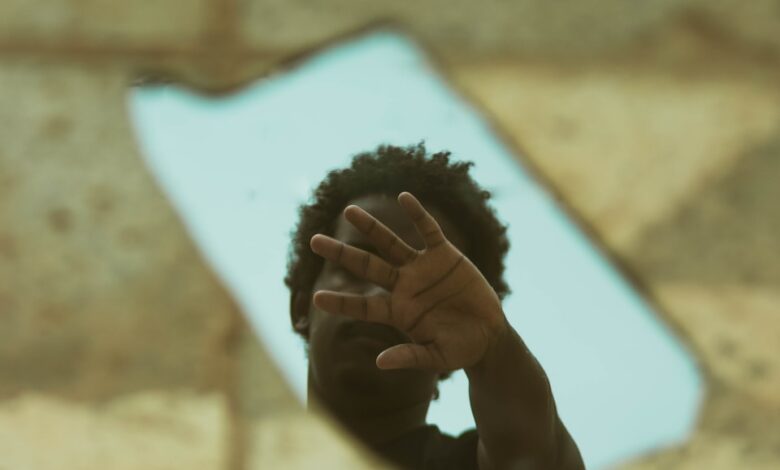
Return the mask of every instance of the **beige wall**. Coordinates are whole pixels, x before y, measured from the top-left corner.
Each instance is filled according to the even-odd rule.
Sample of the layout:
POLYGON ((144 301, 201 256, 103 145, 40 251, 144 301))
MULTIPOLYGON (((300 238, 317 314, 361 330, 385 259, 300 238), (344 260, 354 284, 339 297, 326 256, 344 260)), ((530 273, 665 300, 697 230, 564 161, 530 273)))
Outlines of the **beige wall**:
POLYGON ((0 2, 0 430, 0 468, 267 468, 269 464, 303 466, 312 461, 335 468, 365 460, 323 422, 302 413, 225 291, 202 261, 182 226, 141 163, 125 105, 125 88, 136 80, 172 79, 215 92, 232 90, 263 74, 278 72, 321 47, 378 25, 400 27, 419 42, 460 90, 482 108, 509 143, 521 148, 540 179, 550 184, 563 203, 697 353, 708 380, 708 396, 696 434, 688 444, 625 464, 627 468, 777 468, 780 458, 780 226, 776 203, 780 194, 780 2, 767 0, 626 2, 614 0, 499 2, 410 2, 222 0, 112 2, 92 0, 4 0, 0 2), (333 445, 308 446, 312 440, 331 440, 333 445))

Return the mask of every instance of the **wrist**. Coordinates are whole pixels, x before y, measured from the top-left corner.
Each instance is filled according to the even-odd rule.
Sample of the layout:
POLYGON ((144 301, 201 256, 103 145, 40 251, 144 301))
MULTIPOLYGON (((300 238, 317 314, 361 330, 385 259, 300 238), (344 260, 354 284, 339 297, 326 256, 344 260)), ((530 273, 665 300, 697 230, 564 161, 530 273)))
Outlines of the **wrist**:
POLYGON ((482 375, 487 371, 494 368, 493 366, 508 350, 512 348, 512 344, 520 340, 517 334, 511 326, 502 311, 501 317, 502 319, 498 326, 486 331, 487 345, 481 358, 473 365, 464 369, 465 373, 470 379, 478 375, 482 375))

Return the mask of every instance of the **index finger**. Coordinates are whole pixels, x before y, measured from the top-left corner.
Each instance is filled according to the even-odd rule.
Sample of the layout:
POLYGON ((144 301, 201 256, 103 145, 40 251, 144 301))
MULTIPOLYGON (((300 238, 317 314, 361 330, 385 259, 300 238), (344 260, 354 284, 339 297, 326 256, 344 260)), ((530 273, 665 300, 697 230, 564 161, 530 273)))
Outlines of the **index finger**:
POLYGON ((383 255, 393 263, 397 265, 402 265, 416 258, 418 253, 386 226, 366 211, 358 206, 352 205, 345 209, 345 216, 347 220, 368 238, 379 251, 383 255))
POLYGON ((310 241, 310 246, 313 252, 334 263, 341 266, 357 276, 382 287, 388 291, 392 291, 399 275, 397 268, 391 265, 376 255, 321 234, 315 234, 310 241))

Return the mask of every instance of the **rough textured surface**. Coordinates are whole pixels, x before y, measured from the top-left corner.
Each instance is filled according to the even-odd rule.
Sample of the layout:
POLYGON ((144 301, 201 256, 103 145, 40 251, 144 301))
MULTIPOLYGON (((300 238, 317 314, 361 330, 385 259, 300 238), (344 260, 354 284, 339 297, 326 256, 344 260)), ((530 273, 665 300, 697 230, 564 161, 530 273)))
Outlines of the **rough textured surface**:
POLYGON ((278 465, 374 466, 313 415, 303 415, 224 290, 202 262, 176 217, 141 164, 127 120, 124 87, 138 78, 174 77, 211 90, 228 90, 372 24, 396 24, 425 46, 458 86, 481 107, 510 141, 527 150, 528 160, 690 343, 708 376, 708 398, 696 434, 683 446, 643 458, 625 468, 700 469, 777 468, 780 458, 780 368, 778 344, 780 221, 776 214, 780 174, 780 3, 776 0, 663 0, 630 4, 619 0, 480 2, 214 0, 125 2, 7 0, 0 3, 0 321, 0 468, 56 468, 64 462, 82 462, 84 467, 168 468, 171 462, 197 468, 265 468, 278 465), (33 444, 47 438, 50 451, 44 455, 33 444))
POLYGON ((780 51, 780 38, 776 32, 780 27, 780 7, 776 0, 758 0, 746 5, 737 1, 682 0, 659 0, 651 2, 627 3, 621 0, 585 0, 563 4, 540 0, 500 1, 432 0, 421 3, 409 0, 382 2, 303 0, 242 0, 240 4, 242 31, 251 43, 267 49, 296 53, 374 23, 398 24, 447 59, 458 61, 466 59, 507 58, 549 61, 629 58, 641 50, 645 54, 667 54, 690 46, 667 41, 669 35, 683 34, 697 37, 699 43, 712 42, 712 37, 726 40, 733 47, 741 49, 754 46, 761 49, 761 54, 778 60, 780 51))
POLYGON ((66 470, 71 469, 96 470, 109 468, 119 470, 143 469, 158 470, 179 468, 216 469, 226 468, 228 461, 228 419, 226 404, 220 394, 203 394, 163 392, 155 391, 129 395, 98 405, 68 401, 48 396, 28 393, 17 398, 0 402, 0 469, 66 470))
POLYGON ((780 420, 780 415, 777 411, 769 412, 738 393, 734 393, 717 386, 713 386, 698 432, 687 442, 675 448, 656 453, 620 467, 625 470, 644 470, 657 469, 682 470, 747 468, 761 470, 775 469, 780 461, 780 429, 777 425, 780 420))
POLYGON ((150 388, 191 387, 210 390, 221 386, 226 346, 232 326, 235 306, 202 263, 175 215, 138 159, 132 134, 125 117, 126 72, 120 69, 98 68, 88 70, 65 66, 32 67, 27 65, 4 63, 0 69, 0 88, 14 92, 0 94, 0 109, 9 110, 0 116, 0 247, 0 299, 4 324, 0 332, 0 397, 31 389, 90 399, 150 388))
POLYGON ((297 412, 301 410, 300 404, 277 370, 275 365, 259 343, 254 333, 246 322, 242 322, 242 327, 237 329, 232 341, 235 348, 234 355, 238 363, 235 375, 235 387, 232 392, 236 398, 236 413, 241 419, 251 423, 259 421, 280 412, 297 412))
POLYGON ((654 290, 661 305, 674 318, 700 354, 700 358, 714 378, 726 386, 755 401, 757 406, 780 412, 780 368, 776 358, 780 357, 780 328, 773 327, 778 321, 778 307, 780 303, 780 289, 701 283, 671 283, 654 284, 654 290))
POLYGON ((106 41, 114 47, 141 46, 152 46, 165 48, 186 46, 204 32, 209 5, 208 0, 145 0, 130 2, 120 2, 100 0, 3 0, 0 4, 0 40, 27 45, 31 41, 61 42, 63 38, 76 43, 89 44, 89 41, 106 41))
MULTIPOLYGON (((706 186, 699 188, 634 241, 630 249, 639 269, 666 283, 694 283, 719 284, 761 288, 780 293, 780 213, 778 205, 778 178, 780 174, 780 121, 764 114, 765 125, 775 124, 773 132, 762 139, 743 139, 741 147, 731 150, 738 160, 727 168, 728 172, 712 179, 706 186)), ((762 90, 756 87, 756 91, 763 91, 764 103, 750 102, 757 118, 761 111, 780 110, 780 91, 762 90)), ((747 119, 743 118, 730 127, 748 126, 747 119)), ((756 119, 752 119, 754 128, 759 125, 756 119)))
MULTIPOLYGON (((551 181, 577 212, 583 216, 614 249, 623 252, 636 244, 638 249, 663 250, 663 245, 635 240, 643 230, 667 217, 710 181, 730 172, 736 161, 780 132, 780 90, 775 84, 724 78, 693 79, 662 73, 638 75, 629 68, 591 68, 578 71, 563 71, 548 67, 479 64, 453 68, 455 81, 487 111, 511 140, 526 151, 533 165, 551 181)), ((756 199, 764 198, 762 204, 772 204, 763 192, 756 199)), ((769 233, 762 229, 755 237, 768 237, 769 233)), ((669 226, 670 237, 677 225, 669 226)), ((700 245, 700 251, 708 250, 708 245, 700 245)), ((773 150, 765 149, 767 158, 773 150)))
POLYGON ((332 437, 338 434, 338 430, 326 420, 316 419, 312 413, 301 411, 292 413, 275 413, 261 421, 257 421, 251 428, 249 434, 250 450, 247 456, 247 468, 256 470, 276 468, 308 470, 315 467, 319 470, 336 470, 356 468, 369 468, 374 469, 389 468, 361 447, 342 440, 336 440, 332 437))

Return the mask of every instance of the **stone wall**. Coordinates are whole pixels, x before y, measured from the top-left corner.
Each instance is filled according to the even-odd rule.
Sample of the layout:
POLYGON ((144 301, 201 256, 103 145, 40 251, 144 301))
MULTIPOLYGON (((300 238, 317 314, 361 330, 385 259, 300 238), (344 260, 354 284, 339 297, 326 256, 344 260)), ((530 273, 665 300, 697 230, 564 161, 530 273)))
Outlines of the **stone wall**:
POLYGON ((625 468, 776 468, 780 459, 780 273, 780 219, 776 214, 780 191, 780 2, 771 0, 621 2, 617 0, 480 2, 214 0, 113 2, 92 0, 0 0, 0 468, 303 468, 315 460, 321 467, 374 465, 322 419, 306 414, 298 407, 234 304, 198 254, 180 222, 141 163, 125 103, 126 87, 137 81, 172 80, 215 93, 231 91, 264 74, 281 73, 296 61, 334 42, 375 27, 396 27, 418 40, 458 88, 486 113, 507 141, 521 149, 537 175, 696 352, 708 382, 707 399, 697 431, 688 444, 625 464, 625 468))

